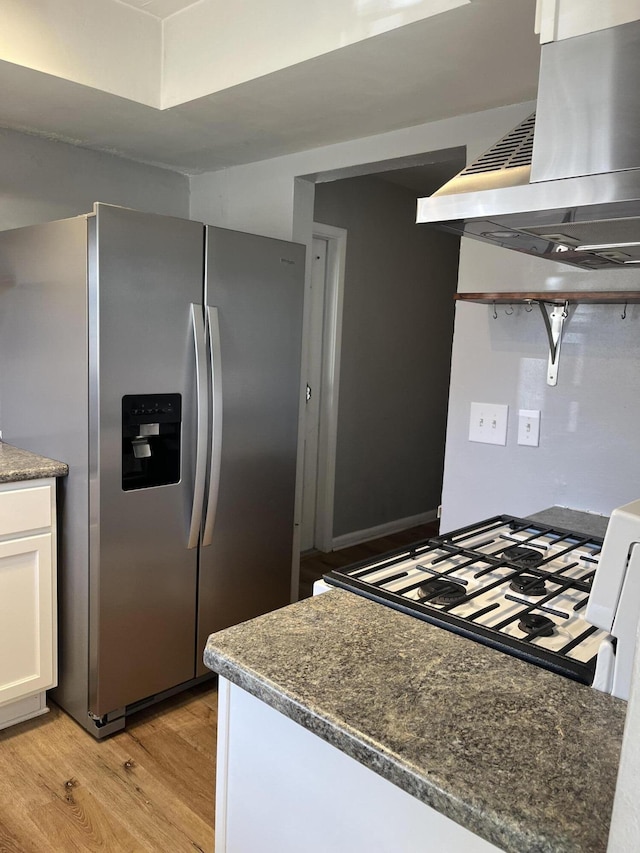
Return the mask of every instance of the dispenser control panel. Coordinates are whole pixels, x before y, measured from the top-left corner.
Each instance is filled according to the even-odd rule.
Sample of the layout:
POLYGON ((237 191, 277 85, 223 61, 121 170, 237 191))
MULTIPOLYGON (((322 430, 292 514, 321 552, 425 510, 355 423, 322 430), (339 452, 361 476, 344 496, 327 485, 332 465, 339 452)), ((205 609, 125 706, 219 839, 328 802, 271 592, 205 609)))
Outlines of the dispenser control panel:
POLYGON ((180 478, 181 444, 181 418, 182 406, 180 394, 149 394, 145 395, 125 395, 122 399, 122 489, 128 491, 166 485, 179 482, 180 478))
POLYGON ((154 422, 163 423, 177 422, 181 421, 181 394, 161 394, 159 395, 124 395, 122 403, 123 424, 148 423, 154 422))

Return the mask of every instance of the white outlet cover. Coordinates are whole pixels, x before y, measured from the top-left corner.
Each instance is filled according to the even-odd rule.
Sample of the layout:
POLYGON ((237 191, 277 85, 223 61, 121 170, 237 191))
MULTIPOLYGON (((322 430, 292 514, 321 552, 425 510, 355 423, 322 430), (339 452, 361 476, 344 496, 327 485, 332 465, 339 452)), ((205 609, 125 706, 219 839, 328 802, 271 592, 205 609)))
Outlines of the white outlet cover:
POLYGON ((518 427, 518 436, 517 441, 519 445, 532 446, 539 446, 540 420, 540 410, 519 410, 518 427))
POLYGON ((470 408, 469 441, 499 445, 506 445, 508 417, 508 405, 501 404, 472 402, 470 408))

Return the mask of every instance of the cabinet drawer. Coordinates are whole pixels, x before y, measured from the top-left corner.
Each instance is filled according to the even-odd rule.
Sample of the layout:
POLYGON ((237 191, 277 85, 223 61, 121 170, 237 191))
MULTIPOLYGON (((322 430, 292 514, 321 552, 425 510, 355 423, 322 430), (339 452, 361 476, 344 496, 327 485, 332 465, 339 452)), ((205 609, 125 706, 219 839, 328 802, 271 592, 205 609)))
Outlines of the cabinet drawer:
POLYGON ((52 501, 51 488, 48 484, 44 486, 14 488, 0 491, 0 536, 23 533, 30 530, 50 528, 52 523, 52 501))

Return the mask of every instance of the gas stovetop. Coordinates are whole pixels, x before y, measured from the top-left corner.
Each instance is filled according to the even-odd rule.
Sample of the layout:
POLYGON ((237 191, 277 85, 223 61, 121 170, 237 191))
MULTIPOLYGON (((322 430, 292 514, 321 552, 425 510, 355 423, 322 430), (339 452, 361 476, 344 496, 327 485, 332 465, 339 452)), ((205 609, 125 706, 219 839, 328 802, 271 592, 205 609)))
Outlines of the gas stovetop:
POLYGON ((587 622, 584 614, 603 543, 599 537, 590 537, 525 519, 502 515, 389 553, 377 559, 330 572, 324 579, 329 584, 344 588, 584 683, 592 684, 598 650, 607 633, 587 622))

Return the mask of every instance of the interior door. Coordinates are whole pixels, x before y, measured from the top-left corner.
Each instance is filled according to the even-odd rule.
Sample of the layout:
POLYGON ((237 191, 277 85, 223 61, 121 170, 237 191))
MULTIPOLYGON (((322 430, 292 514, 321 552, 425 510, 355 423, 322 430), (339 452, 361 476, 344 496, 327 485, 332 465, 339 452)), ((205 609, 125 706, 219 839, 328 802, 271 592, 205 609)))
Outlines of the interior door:
POLYGON ((207 671, 201 659, 208 634, 290 603, 291 586, 304 285, 304 246, 209 226, 206 243, 206 304, 218 310, 219 342, 213 341, 214 363, 217 356, 222 386, 222 413, 214 411, 211 419, 222 419, 220 464, 212 466, 208 494, 218 493, 211 544, 201 546, 197 654, 201 674, 207 671))

